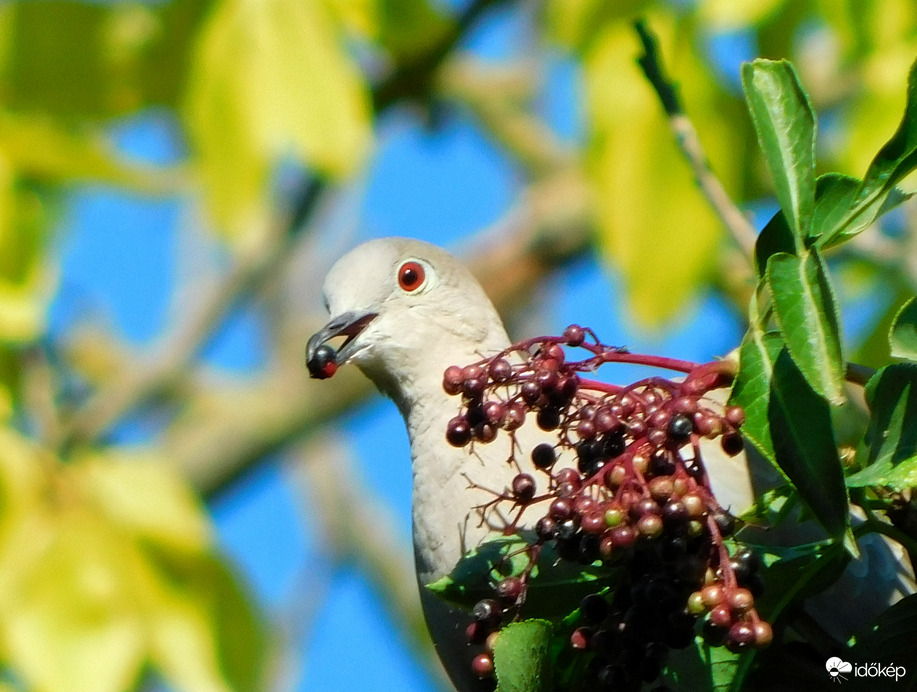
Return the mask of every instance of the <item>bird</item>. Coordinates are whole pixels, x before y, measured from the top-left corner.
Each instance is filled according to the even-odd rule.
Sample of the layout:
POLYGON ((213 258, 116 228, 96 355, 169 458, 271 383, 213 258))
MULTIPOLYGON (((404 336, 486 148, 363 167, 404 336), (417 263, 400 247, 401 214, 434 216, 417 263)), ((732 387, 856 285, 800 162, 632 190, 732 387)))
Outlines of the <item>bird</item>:
MULTIPOLYGON (((322 376, 330 376, 338 366, 353 363, 396 405, 405 422, 410 444, 412 467, 412 526, 415 568, 423 611, 436 650, 454 686, 462 692, 490 689, 471 669, 465 630, 469 615, 424 588, 450 572, 465 553, 494 535, 494 527, 479 521, 474 509, 492 497, 489 490, 507 488, 516 472, 507 462, 509 448, 490 445, 470 450, 446 444, 445 429, 460 404, 443 389, 443 374, 448 366, 469 364, 504 351, 512 344, 501 318, 479 282, 460 260, 435 245, 409 238, 389 237, 367 241, 346 253, 329 270, 321 292, 331 319, 307 341, 306 360, 322 376), (332 362, 319 362, 329 341, 344 338, 332 362)), ((740 511, 750 507, 763 489, 777 482, 768 461, 749 453, 730 457, 717 448, 704 449, 705 462, 713 491, 720 504, 740 511)), ((884 560, 887 589, 868 587, 875 603, 858 608, 856 622, 841 624, 844 634, 891 602, 914 590, 905 567, 896 566, 906 560, 898 550, 890 576, 881 541, 863 556, 874 565, 884 560)), ((860 561, 848 581, 862 585, 871 565, 860 561)), ((542 432, 525 425, 518 432, 534 442, 542 432)), ((828 602, 824 610, 839 610, 828 602)))

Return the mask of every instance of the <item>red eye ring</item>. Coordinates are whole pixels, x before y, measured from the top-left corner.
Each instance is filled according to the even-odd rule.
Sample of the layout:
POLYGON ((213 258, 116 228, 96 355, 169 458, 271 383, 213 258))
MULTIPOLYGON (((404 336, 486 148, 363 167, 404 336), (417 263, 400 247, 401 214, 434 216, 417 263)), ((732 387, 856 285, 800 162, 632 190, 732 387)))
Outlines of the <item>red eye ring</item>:
POLYGON ((413 292, 422 286, 425 281, 425 271, 422 265, 415 261, 408 261, 401 265, 398 271, 398 281, 400 288, 407 292, 413 292))

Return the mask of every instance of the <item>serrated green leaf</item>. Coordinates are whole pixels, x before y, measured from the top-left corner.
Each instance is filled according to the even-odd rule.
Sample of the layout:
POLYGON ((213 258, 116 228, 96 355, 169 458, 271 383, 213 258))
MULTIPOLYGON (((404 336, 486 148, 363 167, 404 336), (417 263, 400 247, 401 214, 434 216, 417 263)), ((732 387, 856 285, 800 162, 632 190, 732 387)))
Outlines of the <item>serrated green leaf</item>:
POLYGON ((841 537, 848 528, 848 501, 842 466, 838 456, 829 406, 812 388, 785 347, 777 357, 773 365, 767 416, 777 464, 798 490, 800 496, 831 537, 841 537))
POLYGON ((804 249, 804 240, 809 234, 815 202, 815 120, 811 106, 791 64, 785 61, 758 60, 743 64, 741 72, 743 86, 760 145, 775 183, 777 197, 794 238, 797 251, 804 249))
POLYGON ((826 266, 817 251, 809 250, 799 256, 783 253, 774 254, 768 261, 766 276, 772 299, 775 317, 790 353, 800 370, 815 390, 833 404, 842 405, 846 398, 844 388, 845 361, 842 353, 839 320, 834 294, 826 266))
POLYGON ((890 353, 893 357, 917 361, 917 298, 912 298, 902 306, 895 316, 889 334, 890 353))
POLYGON ((547 620, 531 619, 512 623, 501 629, 494 645, 494 662, 498 685, 497 692, 551 692, 553 688, 551 659, 549 655, 553 626, 547 620))
POLYGON ((848 487, 859 487, 873 485, 888 486, 900 490, 917 487, 917 364, 901 363, 884 367, 872 377, 867 385, 866 393, 871 413, 870 422, 857 457, 864 468, 846 479, 848 487))

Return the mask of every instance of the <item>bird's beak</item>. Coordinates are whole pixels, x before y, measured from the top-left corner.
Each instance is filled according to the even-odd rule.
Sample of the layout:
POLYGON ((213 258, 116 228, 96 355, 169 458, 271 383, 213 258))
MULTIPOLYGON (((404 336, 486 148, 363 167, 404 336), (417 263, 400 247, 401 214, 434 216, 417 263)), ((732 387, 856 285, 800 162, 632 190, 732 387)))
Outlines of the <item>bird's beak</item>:
POLYGON ((308 340, 306 351, 306 362, 312 372, 317 349, 331 339, 338 336, 347 336, 346 340, 337 351, 334 360, 337 365, 343 365, 357 349, 359 345, 354 343, 355 339, 371 321, 377 317, 378 313, 366 311, 349 311, 334 318, 308 340))

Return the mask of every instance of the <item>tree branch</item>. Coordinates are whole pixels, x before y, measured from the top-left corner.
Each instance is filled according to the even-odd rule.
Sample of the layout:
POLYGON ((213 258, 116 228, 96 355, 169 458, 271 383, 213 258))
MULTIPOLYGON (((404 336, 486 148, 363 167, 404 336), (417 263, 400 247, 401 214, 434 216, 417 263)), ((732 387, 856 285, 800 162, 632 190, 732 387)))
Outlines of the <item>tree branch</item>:
POLYGON ((713 172, 695 127, 683 110, 675 85, 668 77, 661 62, 657 40, 643 20, 634 23, 645 53, 637 61, 658 96, 680 149, 691 167, 698 185, 711 206, 748 260, 752 262, 757 231, 731 199, 722 184, 713 172))
MULTIPOLYGON (((317 177, 309 177, 305 181, 288 212, 277 216, 260 244, 240 257, 221 282, 210 291, 193 315, 156 343, 142 363, 134 364, 119 376, 112 378, 112 384, 98 392, 78 411, 62 433, 62 446, 89 442, 101 435, 129 411, 147 401, 172 384, 192 362, 208 338, 234 308, 255 290, 290 255, 325 191, 327 182, 317 177)), ((440 41, 425 54, 398 67, 372 91, 372 99, 378 115, 401 99, 417 97, 417 93, 429 91, 431 81, 450 52, 484 11, 510 0, 474 0, 455 21, 440 41)))

